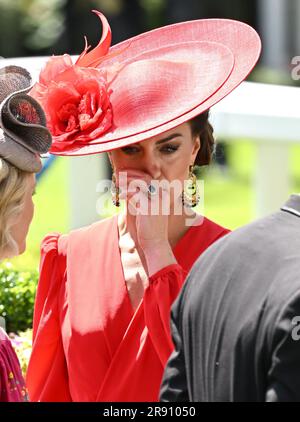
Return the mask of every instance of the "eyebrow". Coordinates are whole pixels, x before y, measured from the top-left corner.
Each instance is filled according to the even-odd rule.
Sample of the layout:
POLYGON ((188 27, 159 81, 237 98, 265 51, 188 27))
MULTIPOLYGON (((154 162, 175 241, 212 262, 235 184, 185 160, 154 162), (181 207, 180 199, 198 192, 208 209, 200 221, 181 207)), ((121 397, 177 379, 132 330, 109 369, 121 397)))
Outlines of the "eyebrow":
MULTIPOLYGON (((167 137, 160 140, 155 143, 156 145, 160 145, 161 144, 169 141, 175 138, 179 137, 183 137, 184 136, 180 133, 176 133, 172 134, 167 137)), ((128 146, 129 147, 136 145, 137 144, 132 144, 128 146)), ((121 148, 126 150, 127 146, 123 147, 121 148)))
POLYGON ((181 137, 184 136, 180 133, 176 133, 172 134, 167 137, 156 142, 156 146, 157 145, 164 143, 173 139, 177 137, 181 137))

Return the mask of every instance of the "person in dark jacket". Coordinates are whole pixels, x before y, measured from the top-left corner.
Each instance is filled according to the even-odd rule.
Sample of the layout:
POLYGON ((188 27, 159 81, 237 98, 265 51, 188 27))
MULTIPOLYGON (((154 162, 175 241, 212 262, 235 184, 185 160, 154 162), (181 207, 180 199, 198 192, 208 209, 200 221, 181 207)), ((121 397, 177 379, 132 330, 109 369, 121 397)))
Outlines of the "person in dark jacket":
POLYGON ((162 382, 160 400, 164 402, 172 401, 229 402, 251 401, 255 402, 300 401, 300 194, 292 195, 286 204, 277 212, 237 230, 231 234, 227 235, 210 247, 194 265, 181 293, 172 308, 172 333, 176 349, 169 359, 162 382))

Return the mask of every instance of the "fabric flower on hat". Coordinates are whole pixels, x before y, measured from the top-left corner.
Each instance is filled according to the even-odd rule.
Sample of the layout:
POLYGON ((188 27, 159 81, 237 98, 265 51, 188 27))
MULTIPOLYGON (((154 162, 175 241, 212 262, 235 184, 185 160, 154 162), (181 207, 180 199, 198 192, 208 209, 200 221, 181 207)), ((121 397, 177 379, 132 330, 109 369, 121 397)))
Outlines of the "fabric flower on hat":
POLYGON ((97 47, 88 53, 89 48, 86 43, 85 48, 74 65, 69 55, 55 56, 51 57, 39 75, 39 79, 29 94, 40 102, 45 111, 47 119, 47 125, 53 137, 53 143, 50 152, 56 152, 63 151, 76 142, 83 142, 87 143, 106 133, 112 127, 112 108, 109 97, 110 93, 107 80, 107 75, 105 70, 97 68, 103 59, 108 57, 108 52, 111 41, 111 32, 108 22, 100 12, 95 11, 102 21, 103 27, 102 37, 97 47))

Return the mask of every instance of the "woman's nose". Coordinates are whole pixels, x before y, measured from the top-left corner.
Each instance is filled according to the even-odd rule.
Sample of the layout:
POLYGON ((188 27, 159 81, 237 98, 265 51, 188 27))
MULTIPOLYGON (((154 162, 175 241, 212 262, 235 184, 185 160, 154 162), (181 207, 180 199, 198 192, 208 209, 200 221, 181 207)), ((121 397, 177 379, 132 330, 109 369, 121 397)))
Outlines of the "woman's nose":
POLYGON ((146 153, 145 153, 142 159, 141 166, 143 171, 147 173, 154 179, 159 179, 159 178, 161 174, 161 168, 160 163, 158 159, 153 152, 148 153, 150 152, 146 153))

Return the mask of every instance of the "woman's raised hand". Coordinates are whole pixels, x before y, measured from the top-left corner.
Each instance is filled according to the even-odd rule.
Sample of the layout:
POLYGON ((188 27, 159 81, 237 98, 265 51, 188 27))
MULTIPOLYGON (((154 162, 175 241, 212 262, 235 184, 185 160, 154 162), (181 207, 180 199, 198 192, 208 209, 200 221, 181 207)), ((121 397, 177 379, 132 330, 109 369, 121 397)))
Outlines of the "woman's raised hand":
POLYGON ((145 172, 129 169, 119 174, 117 182, 120 189, 120 199, 125 199, 127 202, 127 212, 135 218, 136 237, 139 246, 143 251, 147 264, 149 276, 168 265, 176 263, 168 238, 168 219, 170 211, 170 191, 166 182, 161 183, 157 180, 153 180, 151 176, 145 172))

